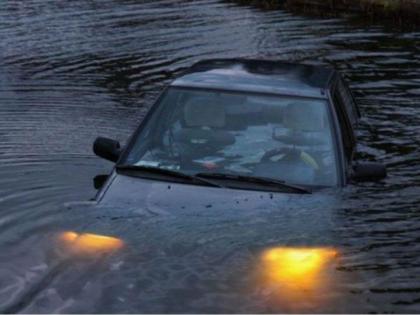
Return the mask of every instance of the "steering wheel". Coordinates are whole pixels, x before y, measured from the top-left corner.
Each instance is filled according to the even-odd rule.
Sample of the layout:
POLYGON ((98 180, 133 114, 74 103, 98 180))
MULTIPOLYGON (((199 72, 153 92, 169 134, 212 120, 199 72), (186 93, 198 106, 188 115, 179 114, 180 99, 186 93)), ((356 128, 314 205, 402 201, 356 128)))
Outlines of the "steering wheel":
POLYGON ((283 155, 277 161, 283 160, 285 157, 289 159, 290 158, 297 160, 301 160, 306 164, 312 167, 313 169, 318 170, 320 169, 319 165, 316 161, 311 155, 304 151, 294 148, 286 147, 282 147, 284 148, 277 148, 266 151, 261 159, 261 162, 273 162, 272 158, 276 156, 283 155))

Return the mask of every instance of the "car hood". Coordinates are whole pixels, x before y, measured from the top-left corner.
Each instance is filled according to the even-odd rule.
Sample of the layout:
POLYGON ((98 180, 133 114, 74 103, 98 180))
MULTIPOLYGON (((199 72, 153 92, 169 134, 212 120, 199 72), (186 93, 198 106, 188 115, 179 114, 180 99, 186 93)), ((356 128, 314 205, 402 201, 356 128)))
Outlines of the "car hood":
MULTIPOLYGON (((70 232, 62 234, 67 238, 76 239, 76 243, 71 249, 78 246, 94 251, 101 245, 112 247, 123 244, 111 257, 94 256, 94 268, 89 269, 89 285, 82 302, 94 306, 100 304, 109 312, 180 313, 229 313, 306 312, 312 310, 332 312, 337 309, 320 306, 319 294, 338 292, 329 285, 332 278, 337 284, 334 264, 324 270, 323 254, 329 255, 340 247, 340 217, 337 213, 340 205, 340 195, 335 191, 322 191, 311 194, 290 194, 217 188, 164 182, 113 174, 100 202, 88 208, 73 206, 68 224, 59 228, 70 232), (300 249, 316 249, 314 260, 303 261, 302 272, 297 274, 293 256, 301 257, 300 249), (288 257, 290 249, 293 266, 283 266, 290 274, 277 278, 278 268, 277 263, 282 264, 282 254, 288 257), (76 236, 91 233, 114 237, 110 240, 100 237, 89 240, 87 234, 78 241, 76 236), (317 290, 313 298, 308 300, 307 290, 317 290), (266 265, 266 258, 275 257, 275 264, 266 265), (107 294, 108 287, 118 294, 107 294), (127 311, 127 300, 132 308, 127 311), (308 308, 294 308, 300 305, 308 308)), ((65 244, 60 247, 61 252, 67 250, 65 244)), ((83 250, 84 259, 88 259, 88 253, 83 250)), ((80 274, 80 267, 75 274, 80 274)))
MULTIPOLYGON (((293 221, 300 225, 307 220, 326 221, 324 216, 331 217, 331 209, 336 209, 339 199, 336 191, 332 190, 319 191, 312 194, 300 194, 258 191, 212 187, 152 180, 115 174, 99 201, 98 206, 106 210, 102 211, 123 217, 152 217, 162 219, 173 217, 180 218, 184 216, 191 217, 200 217, 215 218, 219 220, 235 220, 239 221, 261 219, 265 217, 275 216, 279 220, 287 220, 289 228, 293 228, 293 221)), ((306 229, 311 229, 308 225, 306 229)))
POLYGON ((110 180, 109 184, 99 199, 99 203, 105 205, 117 205, 129 207, 150 206, 156 208, 175 211, 180 208, 208 209, 231 208, 244 209, 245 206, 248 209, 271 206, 276 203, 290 204, 305 200, 314 200, 324 199, 325 193, 317 193, 310 195, 302 194, 271 192, 252 190, 225 188, 170 182, 116 174, 110 180))

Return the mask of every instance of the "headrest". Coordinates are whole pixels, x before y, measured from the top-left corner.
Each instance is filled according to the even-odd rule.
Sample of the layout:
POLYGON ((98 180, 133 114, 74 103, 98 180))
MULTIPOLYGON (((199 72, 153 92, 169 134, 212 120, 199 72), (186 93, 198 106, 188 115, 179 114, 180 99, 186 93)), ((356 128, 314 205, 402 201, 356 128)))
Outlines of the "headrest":
POLYGON ((226 117, 224 105, 218 104, 216 99, 208 97, 197 97, 187 101, 184 107, 184 120, 187 127, 203 127, 201 126, 214 127, 219 128, 225 126, 226 117))
POLYGON ((325 129, 325 124, 324 109, 321 104, 304 102, 295 102, 288 104, 283 113, 283 123, 285 127, 291 129, 295 131, 305 131, 310 132, 317 131, 321 131, 325 129))
POLYGON ((274 105, 270 105, 272 106, 264 106, 263 109, 263 114, 266 121, 269 122, 277 124, 282 123, 283 119, 283 115, 284 109, 282 106, 274 105))

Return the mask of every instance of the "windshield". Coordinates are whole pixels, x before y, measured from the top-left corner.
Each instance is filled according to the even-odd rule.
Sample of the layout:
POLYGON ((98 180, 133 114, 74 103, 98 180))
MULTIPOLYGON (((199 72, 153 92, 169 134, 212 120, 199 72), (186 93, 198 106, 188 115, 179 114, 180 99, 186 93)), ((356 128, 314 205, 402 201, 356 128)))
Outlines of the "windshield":
POLYGON ((190 174, 209 173, 236 174, 271 178, 293 184, 313 186, 337 186, 337 174, 336 159, 327 104, 327 100, 293 97, 203 90, 171 87, 167 90, 161 98, 146 122, 141 128, 133 141, 130 151, 122 163, 128 165, 156 167, 179 171, 190 174))

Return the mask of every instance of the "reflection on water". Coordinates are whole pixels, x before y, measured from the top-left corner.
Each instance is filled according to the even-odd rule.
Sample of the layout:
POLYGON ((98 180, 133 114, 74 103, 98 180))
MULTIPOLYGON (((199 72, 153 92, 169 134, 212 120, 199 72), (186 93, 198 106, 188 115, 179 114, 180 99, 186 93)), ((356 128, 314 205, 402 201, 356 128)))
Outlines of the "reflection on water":
POLYGON ((338 268, 333 257, 322 265, 321 280, 338 289, 325 292, 318 286, 313 292, 327 303, 318 305, 309 295, 307 306, 314 312, 369 313, 420 313, 420 209, 420 32, 389 32, 383 26, 351 24, 339 19, 319 19, 293 15, 283 10, 265 11, 216 0, 184 1, 173 0, 69 1, 18 0, 2 2, 0 13, 0 311, 33 312, 119 313, 158 312, 286 312, 281 302, 282 288, 298 289, 291 280, 278 286, 272 278, 258 278, 261 291, 252 277, 256 259, 258 266, 271 265, 256 254, 260 249, 293 244, 311 247, 328 246, 340 252, 338 268), (232 196, 227 194, 216 202, 217 193, 190 194, 184 203, 175 197, 177 188, 164 186, 160 192, 149 193, 147 188, 130 187, 139 197, 139 203, 115 204, 112 209, 65 209, 62 202, 91 199, 95 193, 91 180, 97 175, 110 173, 111 164, 94 156, 91 149, 95 137, 102 135, 125 142, 159 91, 182 70, 202 58, 225 58, 234 56, 276 59, 334 66, 350 81, 364 118, 358 133, 359 156, 366 160, 377 159, 387 165, 389 176, 384 182, 359 184, 331 194, 329 199, 314 193, 311 197, 271 196, 265 194, 232 196), (76 231, 77 235, 69 233, 60 248, 96 247, 97 237, 94 242, 81 235, 89 233, 120 238, 127 250, 113 250, 100 258, 65 260, 52 249, 52 240, 63 231, 76 231))
POLYGON ((339 280, 334 277, 334 269, 338 253, 336 249, 319 247, 276 247, 267 250, 261 255, 259 269, 259 282, 257 285, 262 286, 266 289, 274 291, 271 302, 289 311, 297 312, 302 311, 310 311, 318 308, 328 302, 323 298, 325 294, 334 290, 333 282, 339 280))

